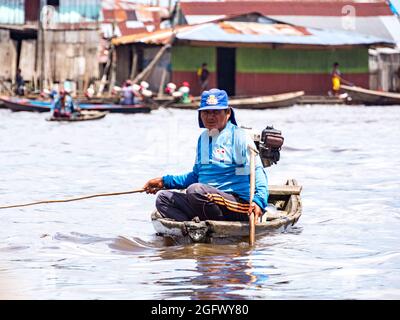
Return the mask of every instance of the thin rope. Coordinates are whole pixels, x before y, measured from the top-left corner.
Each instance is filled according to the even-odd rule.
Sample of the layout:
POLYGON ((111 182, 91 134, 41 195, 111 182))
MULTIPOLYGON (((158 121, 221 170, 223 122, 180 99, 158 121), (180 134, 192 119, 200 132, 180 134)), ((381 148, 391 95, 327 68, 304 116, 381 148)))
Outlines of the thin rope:
POLYGON ((107 193, 97 194, 86 196, 60 200, 46 200, 28 203, 24 204, 20 204, 4 206, 0 206, 0 209, 14 208, 18 207, 22 207, 40 204, 51 203, 69 202, 81 200, 98 197, 120 195, 137 193, 145 191, 144 189, 139 189, 135 190, 122 192, 107 193))

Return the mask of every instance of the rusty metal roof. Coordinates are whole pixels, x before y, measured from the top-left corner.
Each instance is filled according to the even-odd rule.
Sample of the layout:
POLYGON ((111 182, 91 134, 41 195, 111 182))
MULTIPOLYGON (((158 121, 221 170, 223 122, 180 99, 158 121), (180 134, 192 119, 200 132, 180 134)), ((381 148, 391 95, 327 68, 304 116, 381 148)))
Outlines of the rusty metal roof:
POLYGON ((122 36, 141 33, 151 32, 156 29, 159 29, 160 25, 161 19, 169 16, 169 12, 167 8, 158 6, 152 6, 120 0, 121 1, 109 0, 102 0, 102 31, 105 37, 109 38, 113 36, 113 35, 122 36), (113 31, 113 24, 115 24, 115 27, 113 31))
MULTIPOLYGON (((347 46, 385 44, 390 46, 394 45, 394 42, 379 38, 346 31, 309 28, 280 23, 262 23, 231 21, 223 21, 212 22, 197 25, 181 26, 175 29, 176 35, 176 41, 187 41, 200 45, 202 44, 219 46, 222 45, 240 46, 245 45, 274 45, 319 46, 347 46)), ((131 43, 164 44, 169 41, 173 33, 171 29, 166 30, 162 30, 149 34, 141 34, 123 37, 113 40, 116 45, 131 43)))
POLYGON ((174 33, 177 34, 181 32, 195 28, 197 26, 179 26, 174 29, 168 28, 170 29, 158 30, 150 33, 148 32, 144 32, 135 34, 127 35, 112 40, 115 45, 120 45, 132 43, 141 43, 148 44, 161 45, 165 44, 169 42, 174 33))
POLYGON ((213 2, 185 1, 181 2, 181 10, 188 24, 196 24, 202 22, 206 22, 220 17, 221 14, 229 15, 236 14, 241 14, 254 11, 285 23, 298 25, 315 28, 323 28, 352 31, 363 34, 382 38, 400 43, 400 21, 398 17, 394 15, 389 5, 385 0, 381 0, 366 2, 361 2, 345 0, 329 0, 325 1, 309 0, 280 0, 252 1, 242 0, 237 1, 229 0, 224 1, 213 2))

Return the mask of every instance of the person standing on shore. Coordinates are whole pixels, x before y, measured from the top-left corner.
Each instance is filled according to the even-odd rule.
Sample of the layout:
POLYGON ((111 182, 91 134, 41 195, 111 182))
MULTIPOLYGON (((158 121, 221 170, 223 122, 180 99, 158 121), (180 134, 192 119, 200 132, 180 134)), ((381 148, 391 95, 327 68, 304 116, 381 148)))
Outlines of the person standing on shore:
POLYGON ((201 67, 198 69, 197 73, 199 81, 201 92, 207 90, 208 84, 209 71, 208 71, 207 67, 207 63, 203 63, 201 67))
POLYGON ((339 64, 340 63, 336 62, 333 64, 333 68, 331 73, 332 85, 332 91, 335 96, 337 96, 339 95, 341 78, 341 73, 339 69, 339 64))
POLYGON ((25 82, 22 76, 21 72, 22 72, 20 68, 18 68, 16 76, 16 94, 20 96, 23 96, 25 87, 24 89, 25 82))

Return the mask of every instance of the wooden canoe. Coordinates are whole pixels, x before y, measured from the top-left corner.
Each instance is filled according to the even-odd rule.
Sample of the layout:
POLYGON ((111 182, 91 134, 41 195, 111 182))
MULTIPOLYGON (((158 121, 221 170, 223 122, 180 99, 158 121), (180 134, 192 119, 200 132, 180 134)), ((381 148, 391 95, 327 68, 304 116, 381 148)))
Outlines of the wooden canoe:
POLYGON ((52 117, 45 119, 48 121, 57 121, 66 122, 83 121, 96 120, 104 118, 106 116, 107 112, 92 111, 81 111, 80 113, 74 114, 70 117, 52 117))
MULTIPOLYGON (((180 222, 167 218, 163 218, 156 209, 151 216, 153 225, 158 235, 167 238, 171 238, 184 243, 191 243, 195 242, 208 243, 224 243, 234 241, 247 241, 249 233, 249 226, 248 222, 236 221, 218 221, 214 220, 198 221, 188 221, 180 222)), ((256 236, 263 236, 275 231, 283 231, 295 224, 301 216, 302 210, 301 197, 300 199, 301 186, 298 186, 295 180, 288 180, 285 185, 277 186, 269 186, 269 204, 273 205, 277 210, 269 210, 263 215, 262 220, 256 224, 256 236)))
POLYGON ((150 113, 152 108, 148 106, 144 105, 127 105, 107 104, 79 104, 79 107, 83 110, 108 112, 113 113, 150 113))
POLYGON ((50 110, 50 102, 44 101, 32 100, 24 98, 4 96, 0 96, 0 101, 3 103, 4 107, 13 111, 20 111, 43 112, 49 112, 50 110))
MULTIPOLYGON (((296 92, 291 92, 274 95, 251 97, 241 98, 237 98, 233 97, 229 99, 229 105, 236 109, 260 109, 279 108, 288 107, 292 106, 297 103, 304 94, 304 91, 298 91, 296 92)), ((172 103, 166 106, 170 108, 183 109, 197 109, 199 106, 199 102, 194 102, 189 104, 177 103, 172 103)))
POLYGON ((352 100, 351 103, 356 103, 368 105, 400 105, 400 93, 385 92, 366 89, 361 87, 353 86, 341 85, 341 89, 342 89, 348 93, 352 100))
MULTIPOLYGON (((13 111, 20 111, 43 112, 49 112, 51 108, 51 102, 49 101, 34 100, 30 99, 15 97, 1 96, 0 99, 3 103, 5 108, 7 108, 13 111)), ((95 111, 117 113, 151 113, 152 107, 143 104, 129 105, 107 104, 94 104, 89 103, 85 104, 78 104, 82 110, 95 111)))

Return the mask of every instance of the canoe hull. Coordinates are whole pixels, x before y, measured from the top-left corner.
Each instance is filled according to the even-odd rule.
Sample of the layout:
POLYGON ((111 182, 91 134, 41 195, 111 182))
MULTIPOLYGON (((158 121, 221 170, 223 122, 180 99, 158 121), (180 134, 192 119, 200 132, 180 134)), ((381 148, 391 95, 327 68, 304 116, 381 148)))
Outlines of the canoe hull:
POLYGON ((377 105, 375 106, 384 105, 400 105, 400 94, 396 93, 376 91, 362 88, 361 87, 341 85, 341 89, 342 89, 348 93, 352 100, 352 103, 368 105, 377 105))
MULTIPOLYGON (((299 91, 297 92, 292 92, 274 95, 245 98, 235 98, 233 97, 229 99, 229 105, 236 109, 264 109, 279 108, 290 107, 294 105, 299 102, 301 98, 304 94, 304 91, 299 91)), ((199 101, 194 103, 185 104, 179 103, 173 103, 166 106, 170 108, 183 109, 197 109, 199 105, 199 101)))
POLYGON ((39 112, 49 112, 50 110, 50 105, 46 105, 45 103, 41 104, 34 104, 28 99, 18 98, 12 97, 8 97, 2 96, 4 97, 0 97, 0 99, 4 106, 6 108, 16 112, 22 111, 39 112))
POLYGON ((146 106, 138 105, 114 105, 108 104, 110 105, 104 104, 84 104, 80 105, 81 110, 96 111, 115 113, 149 113, 151 112, 151 108, 146 106))
POLYGON ((84 121, 97 120, 104 118, 106 116, 107 112, 92 111, 82 111, 79 115, 70 117, 71 118, 55 117, 51 117, 45 120, 49 121, 68 122, 84 121))
MULTIPOLYGON (((209 220, 197 222, 193 221, 188 221, 180 222, 170 219, 163 218, 158 211, 154 211, 151 216, 153 225, 158 235, 171 238, 186 243, 223 243, 248 239, 249 231, 249 226, 248 222, 236 221, 221 221, 209 220)), ((256 236, 264 236, 276 232, 281 232, 288 229, 296 223, 300 217, 302 212, 300 192, 286 193, 279 192, 279 187, 277 191, 271 190, 269 202, 279 209, 275 212, 266 212, 263 217, 263 221, 257 223, 255 228, 256 236)), ((285 186, 297 186, 295 180, 289 180, 285 186)), ((285 189, 283 185, 282 189, 285 189)))
MULTIPOLYGON (((43 101, 33 100, 22 98, 1 96, 0 99, 3 103, 5 108, 7 108, 13 111, 19 111, 42 112, 49 112, 51 103, 48 101, 43 101)), ((105 104, 90 104, 80 104, 79 107, 83 110, 104 112, 117 113, 127 113, 131 114, 136 113, 151 113, 152 107, 145 105, 127 105, 105 104)))

